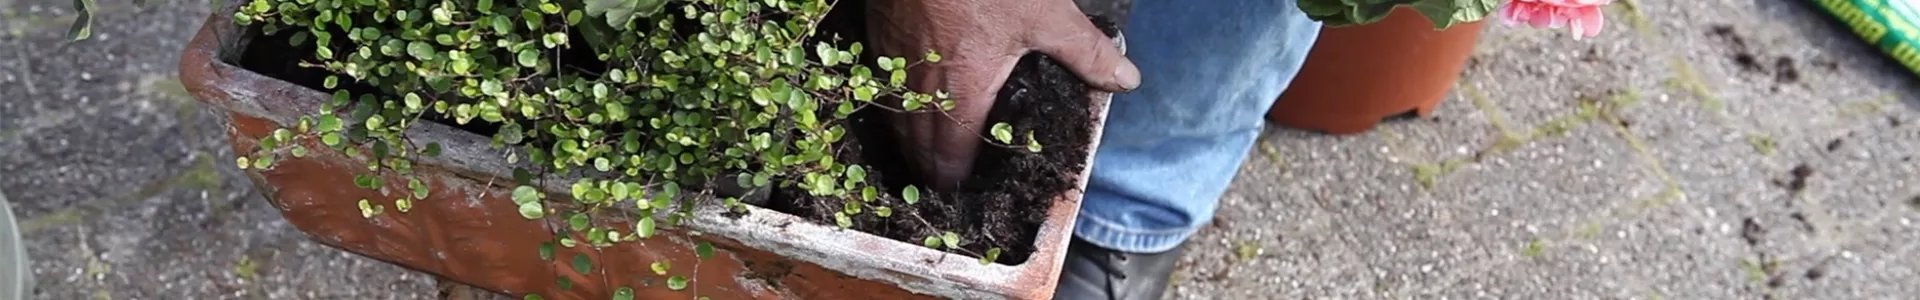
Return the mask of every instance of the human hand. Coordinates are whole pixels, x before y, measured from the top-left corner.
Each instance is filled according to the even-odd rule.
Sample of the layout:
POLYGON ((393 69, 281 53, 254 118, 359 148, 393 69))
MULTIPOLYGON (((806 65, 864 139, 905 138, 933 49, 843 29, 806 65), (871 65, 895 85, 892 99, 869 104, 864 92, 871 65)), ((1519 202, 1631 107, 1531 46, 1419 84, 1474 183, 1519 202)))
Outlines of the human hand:
POLYGON ((1045 54, 1060 62, 1092 87, 1111 92, 1131 91, 1140 84, 1140 72, 1071 0, 870 0, 867 4, 867 29, 876 54, 895 57, 919 57, 931 49, 944 57, 937 63, 916 64, 909 68, 908 88, 920 93, 947 92, 955 106, 947 112, 911 112, 894 115, 893 121, 910 164, 934 190, 951 190, 969 175, 986 126, 984 122, 1002 86, 1021 57, 1033 51, 1045 54))

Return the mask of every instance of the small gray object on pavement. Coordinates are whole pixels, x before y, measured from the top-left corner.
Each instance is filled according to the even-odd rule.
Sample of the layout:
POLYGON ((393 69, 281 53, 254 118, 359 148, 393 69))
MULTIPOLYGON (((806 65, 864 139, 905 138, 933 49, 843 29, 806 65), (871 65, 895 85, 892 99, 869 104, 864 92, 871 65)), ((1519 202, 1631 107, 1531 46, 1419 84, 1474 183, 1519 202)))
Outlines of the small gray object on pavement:
POLYGON ((11 207, 4 194, 0 192, 0 299, 25 299, 32 294, 32 290, 34 285, 31 271, 17 222, 12 212, 11 207))

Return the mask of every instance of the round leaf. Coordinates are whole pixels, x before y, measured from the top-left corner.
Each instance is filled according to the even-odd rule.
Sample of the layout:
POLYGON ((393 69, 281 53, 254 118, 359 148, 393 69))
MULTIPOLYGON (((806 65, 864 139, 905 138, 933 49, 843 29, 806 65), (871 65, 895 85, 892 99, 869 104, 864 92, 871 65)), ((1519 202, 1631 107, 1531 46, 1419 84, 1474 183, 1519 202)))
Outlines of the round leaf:
POLYGON ((711 243, 703 241, 696 245, 695 250, 698 257, 704 259, 712 257, 715 253, 715 248, 711 243))
POLYGON ((339 134, 332 132, 328 132, 322 135, 322 142, 329 146, 340 146, 342 143, 342 138, 339 134))
POLYGON ((669 271, 671 266, 670 262, 666 261, 656 261, 651 264, 650 268, 655 274, 660 275, 666 275, 669 271))
POLYGON ((636 222, 636 234, 641 238, 650 238, 655 233, 655 219, 651 217, 643 217, 636 222))
POLYGON ((686 288, 689 282, 688 278, 680 275, 676 275, 671 277, 667 280, 667 284, 670 289, 675 291, 682 290, 686 288))
POLYGON ((592 270, 592 260, 584 254, 577 254, 573 257, 571 265, 576 272, 586 274, 592 270))
POLYGON ((423 199, 427 197, 430 193, 429 186, 423 182, 417 179, 410 179, 410 185, 412 188, 414 198, 419 199, 423 199))
POLYGON ((635 291, 631 288, 627 287, 619 287, 614 293, 612 298, 615 300, 634 300, 635 295, 635 291))
POLYGON ((960 244, 960 237, 954 232, 949 231, 941 236, 942 241, 946 247, 951 248, 957 248, 960 244))
POLYGON ((1006 123, 995 123, 991 129, 991 133, 994 138, 1002 143, 1011 143, 1013 137, 1011 124, 1006 123))
POLYGON ((421 60, 429 60, 433 58, 435 54, 435 50, 432 45, 424 41, 413 41, 406 46, 406 51, 410 57, 421 60))
POLYGON ((273 162, 273 157, 269 156, 263 156, 253 160, 253 168, 258 169, 265 169, 271 167, 273 162))
POLYGON ((538 191, 533 186, 522 186, 516 187, 511 196, 512 200, 517 204, 524 205, 528 203, 536 203, 540 200, 538 191))
POLYGON ((538 65, 540 58, 538 52, 531 49, 522 49, 517 54, 517 61, 521 66, 528 67, 534 67, 538 65))
POLYGON ((859 165, 852 165, 847 168, 845 176, 849 180, 857 182, 864 182, 866 178, 867 174, 865 168, 859 165))
POLYGON ((568 218, 569 225, 572 230, 577 231, 585 230, 589 225, 590 220, 585 213, 574 213, 568 218))
POLYGON ((545 212, 540 202, 528 202, 526 203, 519 204, 518 208, 522 216, 528 219, 539 219, 544 217, 545 212))

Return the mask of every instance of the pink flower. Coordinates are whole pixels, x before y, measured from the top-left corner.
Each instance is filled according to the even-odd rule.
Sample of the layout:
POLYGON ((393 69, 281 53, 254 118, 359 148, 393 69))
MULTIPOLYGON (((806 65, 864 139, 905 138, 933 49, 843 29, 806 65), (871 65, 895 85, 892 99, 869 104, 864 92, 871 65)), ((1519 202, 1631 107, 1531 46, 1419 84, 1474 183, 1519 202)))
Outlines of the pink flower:
POLYGON ((1509 0, 1500 7, 1500 16, 1508 26, 1524 23, 1539 28, 1559 28, 1563 26, 1570 27, 1576 40, 1597 36, 1604 25, 1605 20, 1601 10, 1603 6, 1610 4, 1613 0, 1509 0))

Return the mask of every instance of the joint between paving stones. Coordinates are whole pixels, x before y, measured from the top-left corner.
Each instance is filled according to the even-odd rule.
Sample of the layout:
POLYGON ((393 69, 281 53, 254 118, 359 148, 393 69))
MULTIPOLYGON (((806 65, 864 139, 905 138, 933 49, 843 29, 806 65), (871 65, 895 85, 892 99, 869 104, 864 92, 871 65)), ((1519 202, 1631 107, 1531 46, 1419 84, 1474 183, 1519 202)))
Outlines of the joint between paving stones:
POLYGON ((1667 88, 1684 91, 1693 95, 1694 99, 1698 101, 1703 109, 1716 114, 1724 110, 1724 104, 1701 79, 1697 71, 1681 57, 1670 57, 1670 67, 1675 74, 1671 77, 1663 81, 1667 88))
POLYGON ((1622 15, 1626 18, 1628 24, 1636 30, 1634 31, 1643 37, 1650 38, 1656 36, 1649 23, 1649 20, 1640 11, 1640 5, 1637 0, 1621 0, 1608 7, 1609 9, 1616 10, 1613 14, 1622 15))
POLYGON ((1558 238, 1536 238, 1529 241, 1521 250, 1522 255, 1528 257, 1539 257, 1545 255, 1553 240, 1563 238, 1590 240, 1596 239, 1605 226, 1606 221, 1630 218, 1649 209, 1662 207, 1686 195, 1679 184, 1666 170, 1663 163, 1644 143, 1643 139, 1632 133, 1618 114, 1625 109, 1638 105, 1641 101, 1638 93, 1629 90, 1614 93, 1605 100, 1583 98, 1579 109, 1573 115, 1560 117, 1540 126, 1529 138, 1537 138, 1561 136, 1575 124, 1588 124, 1597 120, 1614 129, 1617 135, 1640 157, 1642 165, 1648 167, 1660 181, 1664 189, 1658 194, 1633 200, 1630 209, 1623 210, 1620 206, 1613 206, 1598 214, 1593 219, 1581 223, 1579 227, 1569 229, 1558 238))
POLYGON ((1763 156, 1770 156, 1777 151, 1777 142, 1771 137, 1740 125, 1733 122, 1730 116, 1726 115, 1724 102, 1714 95, 1713 90, 1704 83, 1695 69, 1681 57, 1670 57, 1672 70, 1676 72, 1675 77, 1665 80, 1665 85, 1670 89, 1682 90, 1692 95, 1700 104, 1702 109, 1712 116, 1713 121, 1724 126, 1733 127, 1742 132, 1750 147, 1763 156))
MULTIPOLYGON (((1619 110, 1606 110, 1600 112, 1600 116, 1613 128, 1616 133, 1640 158, 1643 165, 1653 173, 1663 186, 1662 193, 1634 201, 1644 208, 1662 208, 1674 201, 1685 197, 1685 193, 1680 184, 1667 170, 1665 162, 1654 153, 1646 144, 1643 138, 1633 132, 1618 114, 1619 110)), ((1623 98, 1616 98, 1615 102, 1639 101, 1635 95, 1623 98)), ((1638 213, 1637 210, 1630 213, 1638 213)))
MULTIPOLYGON (((1519 133, 1506 124, 1503 112, 1472 84, 1460 84, 1461 90, 1471 101, 1479 112, 1487 117, 1497 133, 1495 142, 1475 152, 1471 157, 1447 159, 1431 163, 1411 163, 1414 177, 1421 186, 1430 190, 1436 187, 1440 179, 1462 167, 1480 163, 1491 157, 1510 152, 1531 143, 1549 138, 1566 137, 1575 127, 1592 123, 1603 116, 1641 103, 1637 92, 1630 91, 1613 93, 1607 101, 1592 99, 1582 99, 1579 107, 1574 112, 1555 117, 1525 133, 1519 133)), ((1384 141, 1390 149, 1400 153, 1405 148, 1398 145, 1397 136, 1383 129, 1384 141)))
POLYGON ((1857 118, 1869 116, 1883 115, 1886 106, 1898 104, 1899 100, 1897 95, 1889 93, 1871 99, 1852 101, 1842 103, 1839 112, 1839 117, 1844 118, 1857 118))
MULTIPOLYGON (((45 215, 23 220, 20 231, 24 235, 52 227, 89 221, 112 208, 156 196, 176 188, 186 187, 197 188, 214 193, 223 189, 220 175, 215 172, 215 165, 210 154, 200 153, 192 167, 187 170, 149 182, 130 192, 109 197, 82 202, 50 212, 45 215)), ((215 208, 216 216, 220 215, 221 209, 215 208)))
MULTIPOLYGON (((1609 221, 1631 218, 1651 209, 1661 208, 1674 201, 1685 197, 1684 191, 1676 180, 1667 172, 1663 162, 1645 145, 1643 140, 1631 131, 1618 115, 1619 110, 1637 104, 1640 100, 1634 92, 1617 93, 1606 103, 1591 102, 1583 103, 1585 116, 1603 120, 1641 158, 1642 165, 1648 167, 1661 182, 1663 190, 1658 194, 1633 200, 1629 203, 1635 204, 1624 209, 1620 206, 1611 206, 1591 220, 1581 223, 1580 227, 1571 230, 1563 235, 1584 240, 1596 239, 1609 221)), ((1523 255, 1530 257, 1539 257, 1544 255, 1552 241, 1547 238, 1537 238, 1530 241, 1522 250, 1523 255)))
POLYGON ((1507 123, 1502 110, 1491 103, 1488 96, 1483 93, 1473 84, 1461 84, 1459 86, 1466 95, 1477 110, 1485 116, 1501 136, 1511 138, 1516 138, 1522 136, 1510 128, 1507 123))

